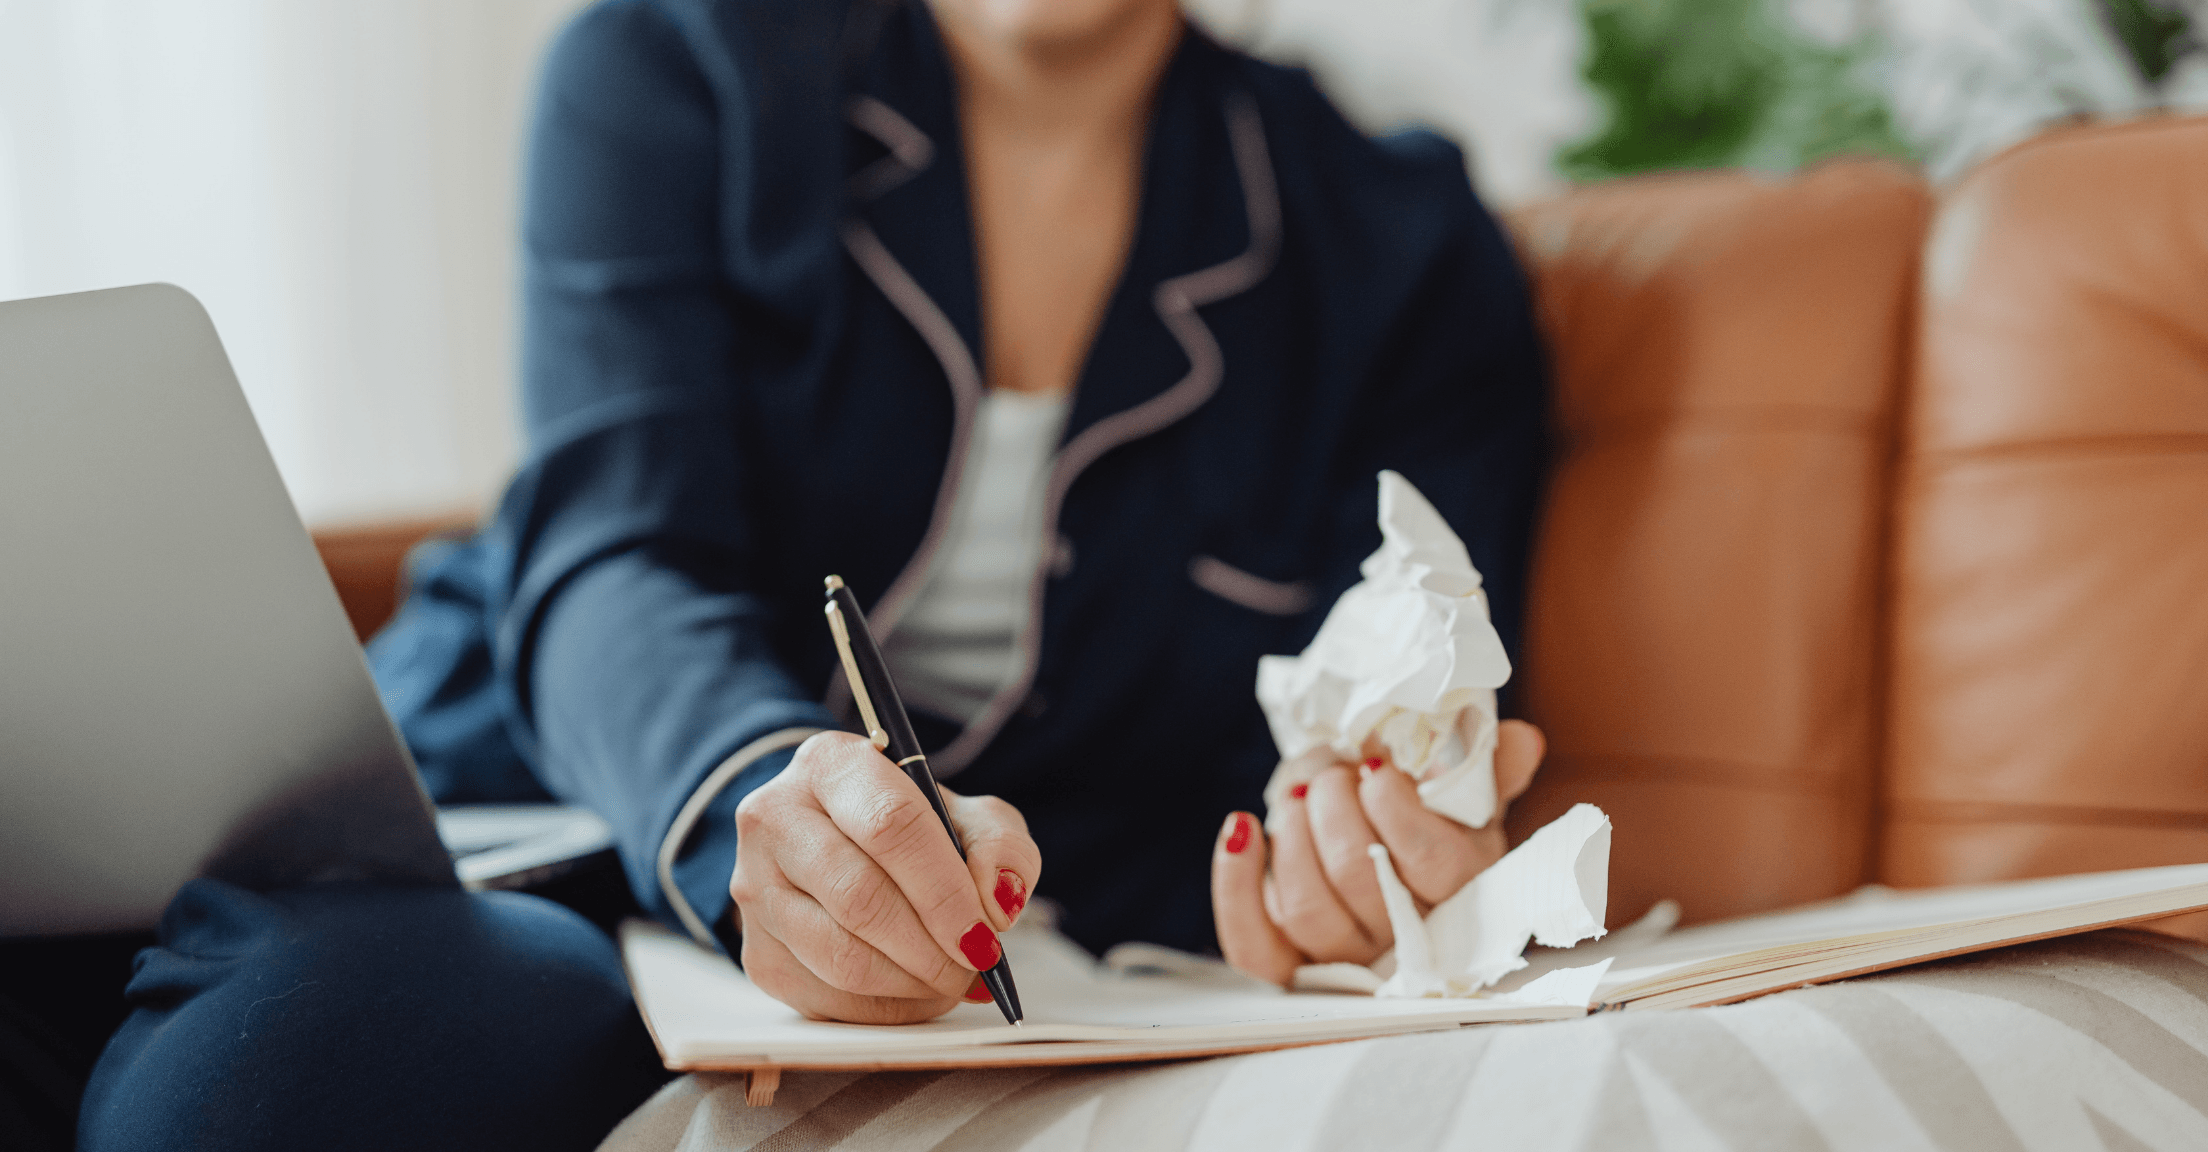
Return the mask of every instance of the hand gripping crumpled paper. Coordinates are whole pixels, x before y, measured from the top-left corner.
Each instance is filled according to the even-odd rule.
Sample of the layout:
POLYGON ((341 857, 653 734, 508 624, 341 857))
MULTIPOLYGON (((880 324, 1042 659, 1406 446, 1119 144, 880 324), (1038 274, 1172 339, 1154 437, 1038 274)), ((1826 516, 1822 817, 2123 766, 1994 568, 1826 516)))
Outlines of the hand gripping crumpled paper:
POLYGON ((1384 543, 1360 565, 1363 580, 1343 593, 1306 650, 1299 657, 1267 656, 1260 658, 1256 691, 1284 763, 1264 791, 1269 810, 1277 810, 1289 789, 1310 779, 1322 767, 1302 754, 1323 746, 1348 763, 1378 756, 1415 778, 1424 805, 1470 827, 1484 827, 1498 805, 1492 764, 1497 732, 1496 690, 1511 676, 1510 662, 1490 621, 1481 579, 1461 542, 1430 503, 1402 475, 1385 470, 1379 474, 1379 521, 1384 543))
MULTIPOLYGON (((1343 593, 1302 655, 1261 657, 1256 690, 1283 761, 1264 791, 1269 810, 1278 812, 1290 789, 1318 774, 1323 758, 1303 755, 1321 747, 1349 763, 1376 757, 1414 777, 1424 806, 1473 828, 1493 820, 1499 803, 1493 767, 1498 725, 1495 691, 1509 678, 1511 667, 1489 617, 1481 578, 1460 540, 1430 503, 1402 475, 1385 470, 1379 474, 1379 522, 1384 542, 1361 566, 1362 581, 1343 593)), ((1382 846, 1371 850, 1398 948, 1371 969, 1339 964, 1307 966, 1298 984, 1410 997, 1472 995, 1525 964, 1520 957, 1529 939, 1558 948, 1604 934, 1610 823, 1597 807, 1579 804, 1422 918, 1382 846)), ((1598 971, 1571 982, 1591 994, 1598 971)))

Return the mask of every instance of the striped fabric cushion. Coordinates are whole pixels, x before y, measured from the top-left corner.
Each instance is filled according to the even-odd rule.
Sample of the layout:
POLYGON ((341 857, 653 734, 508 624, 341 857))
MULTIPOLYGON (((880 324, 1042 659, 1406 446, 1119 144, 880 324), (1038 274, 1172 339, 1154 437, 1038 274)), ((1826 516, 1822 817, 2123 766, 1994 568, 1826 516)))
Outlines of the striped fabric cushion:
POLYGON ((1252 1149, 1601 1149, 1669 1148, 1947 1150, 2208 1148, 2208 948, 2148 933, 2111 931, 1997 951, 1708 1010, 1607 1014, 1566 1022, 1503 1026, 1149 1066, 857 1074, 787 1073, 772 1107, 746 1108, 742 1077, 688 1076, 673 1082, 605 1141, 612 1152, 775 1150, 1252 1149))

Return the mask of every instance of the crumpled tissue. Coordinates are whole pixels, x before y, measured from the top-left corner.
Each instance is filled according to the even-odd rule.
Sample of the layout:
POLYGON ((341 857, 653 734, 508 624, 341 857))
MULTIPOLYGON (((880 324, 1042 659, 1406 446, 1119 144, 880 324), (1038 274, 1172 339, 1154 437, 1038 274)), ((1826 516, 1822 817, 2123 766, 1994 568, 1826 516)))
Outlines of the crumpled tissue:
POLYGON ((1284 762, 1264 791, 1269 809, 1277 811, 1289 788, 1308 781, 1323 766, 1298 757, 1322 745, 1353 764, 1377 756, 1413 777, 1425 806, 1473 828, 1486 826, 1498 805, 1492 764, 1497 732, 1496 690, 1512 671, 1490 619, 1481 580, 1462 543, 1431 504, 1400 473, 1379 473, 1379 521, 1384 543, 1361 565, 1362 580, 1343 593, 1302 655, 1260 658, 1256 693, 1284 762))
MULTIPOLYGON (((1369 847, 1395 939, 1395 948, 1370 967, 1344 963, 1301 966, 1293 984, 1300 990, 1363 992, 1390 998, 1462 997, 1475 995, 1528 963, 1522 956, 1529 942, 1562 949, 1605 934, 1610 827, 1608 817, 1594 805, 1580 804, 1547 825, 1422 917, 1384 846, 1369 847)), ((1602 971, 1592 967, 1563 969, 1544 975, 1591 993, 1602 971)))
MULTIPOLYGON (((1470 827, 1486 827, 1499 806, 1493 763, 1498 726, 1496 692, 1512 671, 1489 616, 1481 579, 1460 539, 1417 489, 1395 471, 1379 473, 1379 521, 1384 543, 1361 565, 1362 580, 1343 594, 1301 656, 1260 658, 1256 690, 1283 761, 1265 790, 1269 811, 1280 812, 1289 790, 1317 775, 1324 758, 1303 755, 1321 747, 1350 763, 1376 757, 1413 777, 1424 806, 1470 827)), ((1581 803, 1537 833, 1422 917, 1383 845, 1370 848, 1396 944, 1371 968, 1349 964, 1306 965, 1296 973, 1296 986, 1398 997, 1471 996, 1527 964, 1522 955, 1529 940, 1560 949, 1605 933, 1610 824, 1599 808, 1581 803)), ((1544 976, 1544 994, 1592 994, 1599 967, 1544 976)))

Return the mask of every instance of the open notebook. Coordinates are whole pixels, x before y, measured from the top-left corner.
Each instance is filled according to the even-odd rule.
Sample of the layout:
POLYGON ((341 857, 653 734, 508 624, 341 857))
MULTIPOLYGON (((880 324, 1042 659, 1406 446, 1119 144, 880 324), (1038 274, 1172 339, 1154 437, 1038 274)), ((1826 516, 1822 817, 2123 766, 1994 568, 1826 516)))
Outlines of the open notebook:
POLYGON ((1240 976, 1214 961, 1139 946, 1115 951, 1116 968, 1097 965, 1075 945, 1048 930, 1022 927, 1004 937, 1029 1018, 1023 1028, 1007 1026, 992 1005, 963 1005, 929 1024, 877 1027, 807 1021, 755 988, 725 958, 655 925, 632 921, 622 929, 625 959, 640 1007, 668 1067, 680 1070, 969 1067, 1146 1060, 1239 1052, 1495 1022, 1564 1019, 1602 1008, 1649 1009, 1714 1004, 1960 953, 2208 908, 2208 865, 2189 865, 1904 894, 1875 887, 1827 904, 1667 933, 1648 922, 1573 949, 1535 949, 1501 994, 1471 999, 1386 999, 1334 993, 1286 993, 1240 976))
POLYGON ((1002 938, 1018 980, 1026 1021, 1015 1029, 992 1004, 963 1004, 931 1023, 884 1027, 808 1021, 753 986, 727 959, 655 924, 632 920, 622 927, 623 956, 642 1011, 668 1067, 676 1069, 977 1067, 1020 1064, 1105 1062, 1205 1055, 1437 1029, 1491 1021, 1556 1019, 1582 1016, 1600 973, 1555 973, 1499 998, 1458 1000, 1389 1000, 1337 995, 1290 995, 1207 959, 1141 946, 1114 950, 1121 969, 1100 965, 1078 946, 1048 929, 1021 926, 1002 938))
MULTIPOLYGON (((1619 955, 1597 989, 1594 1008, 1657 1009, 1728 1003, 1767 993, 1970 952, 2208 908, 2208 864, 2075 875, 2009 883, 1907 892, 1872 886, 1841 899, 1798 909, 1679 930, 1619 955)), ((1586 964, 1584 955, 1566 962, 1586 964)))

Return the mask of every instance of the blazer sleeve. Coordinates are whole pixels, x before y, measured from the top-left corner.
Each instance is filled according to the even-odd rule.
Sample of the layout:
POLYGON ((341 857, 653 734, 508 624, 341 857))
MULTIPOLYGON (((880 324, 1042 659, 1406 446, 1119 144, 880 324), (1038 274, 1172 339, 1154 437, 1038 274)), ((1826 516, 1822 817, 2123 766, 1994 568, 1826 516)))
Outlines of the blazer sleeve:
POLYGON ((493 648, 508 725, 549 790, 610 820, 631 887, 647 912, 711 945, 728 909, 736 803, 788 763, 794 745, 832 720, 777 659, 769 638, 776 609, 746 582, 761 538, 741 448, 747 433, 739 397, 746 351, 718 251, 723 164, 714 91, 688 42, 660 6, 642 0, 617 0, 591 7, 559 37, 548 58, 532 136, 525 195, 522 369, 528 452, 489 532, 494 576, 503 595, 493 648))

